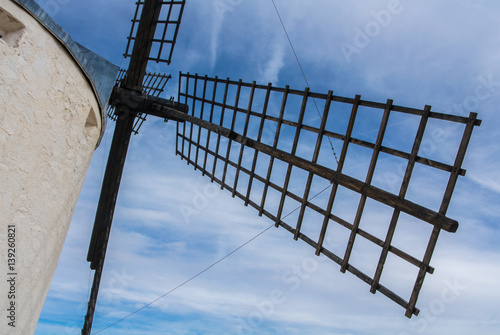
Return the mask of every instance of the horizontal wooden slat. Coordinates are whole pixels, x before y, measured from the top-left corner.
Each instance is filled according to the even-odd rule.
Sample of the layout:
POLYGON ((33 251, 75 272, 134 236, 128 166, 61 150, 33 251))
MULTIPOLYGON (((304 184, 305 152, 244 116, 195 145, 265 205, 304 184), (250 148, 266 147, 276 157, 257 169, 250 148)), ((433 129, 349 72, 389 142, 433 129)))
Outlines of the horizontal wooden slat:
MULTIPOLYGON (((468 122, 468 118, 466 117, 436 112, 431 112, 429 117, 454 122, 466 124, 468 122)), ((423 116, 423 110, 419 109, 393 105, 393 110, 395 111, 409 114, 423 116)), ((369 101, 361 100, 358 103, 362 106, 370 107, 385 110, 385 103, 381 103, 369 101)), ((342 97, 333 95, 332 97, 332 101, 353 104, 356 100, 353 98, 342 97)), ((309 94, 310 98, 327 99, 327 94, 325 94, 310 92, 309 94)), ((289 89, 289 94, 303 96, 305 92, 301 90, 289 89)), ((272 91, 284 93, 286 89, 278 87, 272 87, 272 91)), ((206 80, 217 83, 221 83, 225 80, 214 78, 209 78, 206 80)), ((181 73, 181 78, 194 78, 194 75, 181 73)), ((261 85, 257 84, 254 88, 261 89, 267 89, 267 85, 261 85)), ((242 87, 251 87, 253 84, 243 82, 242 87)), ((230 80, 229 85, 237 85, 238 81, 230 80)), ((478 119, 473 125, 479 126, 482 122, 478 119)), ((185 92, 180 94, 184 96, 185 92)))
MULTIPOLYGON (((206 103, 210 103, 214 106, 223 107, 227 109, 235 110, 242 113, 248 113, 252 116, 275 122, 279 121, 283 124, 294 127, 298 126, 297 122, 285 119, 281 120, 277 117, 269 115, 263 115, 260 113, 253 111, 249 111, 242 108, 236 108, 233 106, 227 105, 211 100, 201 98, 181 93, 181 96, 206 103)), ((416 160, 418 163, 437 168, 444 171, 451 172, 453 167, 451 165, 440 162, 423 157, 417 156, 416 160)), ((409 158, 410 154, 399 150, 383 146, 382 146, 379 151, 402 158, 407 159, 409 158)), ((352 137, 350 137, 349 141, 354 144, 368 148, 372 150, 376 144, 352 137)), ((326 130, 324 129, 323 134, 328 137, 340 140, 345 140, 345 135, 326 130)), ((302 129, 316 133, 320 133, 320 129, 309 125, 302 125, 302 129)), ((467 173, 462 167, 459 171, 459 175, 463 176, 467 173)))

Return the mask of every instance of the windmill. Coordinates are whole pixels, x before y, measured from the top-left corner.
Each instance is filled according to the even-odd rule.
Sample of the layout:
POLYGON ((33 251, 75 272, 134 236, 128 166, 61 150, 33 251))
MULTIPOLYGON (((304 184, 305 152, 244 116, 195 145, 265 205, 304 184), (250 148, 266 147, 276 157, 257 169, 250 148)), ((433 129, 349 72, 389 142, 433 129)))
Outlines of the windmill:
POLYGON ((146 74, 147 61, 170 62, 185 3, 185 1, 138 1, 126 53, 130 58, 129 68, 121 73, 110 101, 110 114, 117 122, 106 170, 87 259, 96 271, 82 334, 90 334, 119 184, 131 134, 139 128, 148 114, 178 122, 176 153, 189 164, 256 210, 292 234, 295 240, 302 240, 314 248, 316 255, 322 254, 339 265, 342 272, 350 272, 368 284, 372 293, 380 292, 404 308, 407 318, 419 313, 416 303, 426 274, 435 271, 430 262, 440 231, 455 232, 459 223, 446 215, 458 176, 466 174, 461 166, 473 128, 481 124, 474 112, 467 117, 433 112, 430 106, 418 109, 394 105, 392 99, 382 103, 363 100, 358 96, 351 98, 312 92, 308 89, 298 90, 257 84, 183 73, 179 74, 179 95, 176 102, 157 97, 168 80, 168 75, 146 74), (420 153, 428 123, 456 124, 462 133, 454 161, 450 163, 428 158, 420 153), (408 200, 406 196, 416 165, 447 174, 447 180, 438 211, 408 200), (391 244, 398 224, 402 216, 413 218, 419 224, 432 226, 424 256, 418 257, 391 244), (408 299, 400 297, 381 281, 387 257, 396 257, 419 269, 408 299), (417 121, 409 150, 402 150, 384 141, 392 117, 407 117, 417 121), (392 158, 404 163, 404 172, 396 190, 387 190, 374 185, 375 170, 392 158), (356 244, 360 239, 380 249, 375 273, 364 273, 350 260, 356 244), (377 236, 363 227, 364 212, 371 202, 391 211, 384 237, 377 236), (354 177, 344 168, 351 152, 369 152, 367 168, 364 177, 354 177), (326 232, 333 226, 339 226, 347 232, 344 249, 339 252, 330 249, 325 243, 326 232), (374 139, 361 138, 356 134, 357 126, 366 115, 376 115, 380 118, 374 139), (357 198, 352 220, 347 220, 333 211, 334 206, 347 192, 357 198), (314 185, 319 181, 329 192, 328 201, 322 206, 312 201, 314 185), (305 183, 300 192, 292 191, 291 186, 298 177, 305 183), (342 116, 346 122, 343 129, 334 127, 331 120, 342 116), (310 216, 322 217, 315 230, 308 227, 310 216), (278 183, 270 177, 282 166, 283 178, 278 183), (299 208, 293 220, 286 217, 289 208, 299 208), (301 146, 311 147, 305 154, 301 146), (338 151, 333 157, 329 147, 338 151), (271 128, 272 136, 263 136, 271 128), (315 123, 310 121, 314 113, 315 123), (278 195, 273 201, 271 194, 278 195))

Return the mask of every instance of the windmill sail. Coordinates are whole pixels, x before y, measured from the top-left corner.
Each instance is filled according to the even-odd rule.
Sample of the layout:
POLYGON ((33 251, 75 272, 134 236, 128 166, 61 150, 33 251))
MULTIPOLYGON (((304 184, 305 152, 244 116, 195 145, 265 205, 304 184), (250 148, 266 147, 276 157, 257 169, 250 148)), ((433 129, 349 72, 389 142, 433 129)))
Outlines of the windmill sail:
MULTIPOLYGON (((153 35, 148 36, 147 40, 151 42, 151 52, 149 53, 148 60, 170 64, 178 33, 185 4, 185 0, 171 0, 169 1, 158 1, 162 5, 161 10, 156 19, 156 29, 153 35)), ((138 41, 144 41, 144 36, 138 34, 140 19, 147 1, 143 0, 138 0, 134 17, 132 20, 132 25, 125 54, 124 57, 132 57, 134 45, 138 41)))
POLYGON ((160 93, 170 76, 153 74, 147 75, 146 71, 149 61, 163 62, 170 63, 184 7, 186 1, 138 0, 137 6, 125 57, 130 57, 128 69, 120 73, 117 79, 120 87, 116 87, 110 100, 110 105, 115 105, 113 112, 116 117, 116 124, 107 164, 96 214, 87 257, 91 267, 95 272, 82 334, 89 335, 91 331, 104 263, 117 197, 130 140, 132 132, 137 132, 145 118, 145 110, 134 106, 149 106, 153 100, 161 105, 180 110, 185 109, 173 102, 160 99, 151 99, 160 93), (162 13, 167 13, 165 18, 162 13))
POLYGON ((348 271, 369 285, 372 293, 380 292, 404 308, 408 318, 419 313, 416 303, 425 275, 434 272, 430 262, 440 231, 455 232, 459 223, 446 215, 457 178, 466 173, 461 167, 473 127, 481 125, 474 112, 467 117, 433 112, 430 106, 420 109, 397 106, 389 99, 385 104, 362 100, 360 96, 349 98, 310 92, 308 88, 302 91, 230 80, 180 73, 179 100, 190 106, 190 114, 183 116, 187 122, 178 126, 176 154, 241 200, 291 233, 295 240, 301 239, 314 248, 316 255, 322 254, 338 264, 342 272, 348 271), (406 299, 393 292, 389 262, 402 261, 411 267, 415 275, 406 299), (432 150, 425 147, 436 131, 459 133, 454 143, 445 143, 456 150, 450 161, 435 159, 432 150), (421 200, 416 191, 436 174, 440 175, 441 197, 436 205, 420 204, 413 199, 421 200), (399 243, 413 228, 426 242, 421 252, 412 252, 407 245, 399 243), (334 244, 328 239, 329 234, 333 236, 334 244), (380 213, 388 214, 379 220, 380 213), (312 199, 321 192, 320 199, 312 199))

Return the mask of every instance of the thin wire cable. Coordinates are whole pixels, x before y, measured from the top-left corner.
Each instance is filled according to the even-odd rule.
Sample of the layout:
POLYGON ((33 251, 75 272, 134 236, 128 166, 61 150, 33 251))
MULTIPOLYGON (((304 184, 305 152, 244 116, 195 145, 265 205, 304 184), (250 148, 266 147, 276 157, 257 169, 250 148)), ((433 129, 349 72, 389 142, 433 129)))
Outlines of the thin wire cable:
MULTIPOLYGON (((111 324, 105 327, 94 333, 97 334, 127 319, 148 307, 180 288, 212 268, 238 251, 256 239, 275 226, 275 222, 268 227, 244 243, 232 251, 221 258, 204 269, 183 282, 166 293, 145 305, 135 311, 111 324)), ((309 202, 324 192, 333 185, 330 184, 308 200, 309 202)), ((301 208, 302 204, 283 217, 284 220, 286 218, 301 208)))
POLYGON ((232 255, 245 246, 263 234, 267 231, 274 226, 274 223, 268 227, 252 238, 232 251, 203 270, 194 275, 166 293, 152 301, 135 311, 121 319, 115 322, 96 332, 95 335, 105 330, 130 317, 144 309, 168 295, 191 281, 202 274, 206 272, 216 265, 232 255))
MULTIPOLYGON (((279 19, 287 38, 298 65, 303 76, 307 87, 310 88, 310 86, 305 73, 299 59, 292 42, 278 9, 274 0, 271 0, 274 6, 274 7, 279 19)), ((337 155, 330 137, 327 136, 330 146, 337 164, 338 165, 339 165, 339 161, 337 155)), ((322 116, 317 105, 315 98, 313 98, 313 101, 320 119, 322 118, 322 116)))

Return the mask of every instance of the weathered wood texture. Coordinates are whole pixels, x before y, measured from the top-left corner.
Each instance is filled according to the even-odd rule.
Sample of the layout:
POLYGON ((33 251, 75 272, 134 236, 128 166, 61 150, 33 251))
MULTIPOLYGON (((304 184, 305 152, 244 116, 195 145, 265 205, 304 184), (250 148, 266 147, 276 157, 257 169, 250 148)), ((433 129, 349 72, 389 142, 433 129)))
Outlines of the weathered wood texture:
MULTIPOLYGON (((82 331, 82 335, 90 335, 96 306, 102 272, 122 174, 132 133, 137 131, 145 120, 145 106, 151 103, 150 99, 143 99, 142 95, 129 95, 134 91, 150 94, 157 96, 163 89, 170 76, 154 74, 146 74, 147 64, 151 60, 170 63, 175 42, 184 7, 186 1, 139 0, 133 22, 126 53, 130 58, 128 69, 120 73, 117 79, 120 86, 120 94, 113 95, 119 100, 115 109, 108 111, 116 116, 116 123, 95 219, 90 243, 87 258, 95 272, 89 301, 82 331), (137 98, 141 99, 142 108, 131 108, 130 101, 137 103, 137 98), (156 39, 158 30, 162 30, 161 39, 156 39), (166 13, 166 18, 162 20, 162 13, 166 13), (169 47, 165 53, 164 46, 169 47), (123 99, 128 95, 129 99, 123 99)), ((155 110, 148 113, 155 114, 155 110)))
MULTIPOLYGON (((159 97, 163 92, 166 85, 171 77, 171 75, 168 75, 156 73, 147 73, 143 80, 142 91, 142 96, 155 97, 159 97)), ((146 119, 148 114, 146 113, 147 109, 143 108, 143 111, 137 111, 136 117, 132 132, 136 135, 146 119)), ((116 121, 118 117, 116 106, 117 105, 110 100, 107 111, 107 116, 114 121, 116 121)), ((116 82, 116 86, 121 86, 128 71, 121 69, 117 77, 116 82)), ((133 102, 134 100, 130 101, 133 102)))
POLYGON ((392 100, 382 103, 361 100, 360 96, 349 98, 310 92, 308 88, 303 91, 244 82, 180 73, 179 100, 191 107, 188 115, 172 110, 163 112, 186 122, 178 127, 176 153, 215 182, 271 220, 314 248, 317 255, 322 254, 339 264, 341 270, 350 272, 368 284, 372 293, 380 292, 405 308, 407 317, 418 314, 416 303, 425 275, 434 271, 430 261, 440 231, 455 232, 459 223, 445 215, 459 175, 466 175, 461 166, 473 128, 481 124, 474 112, 467 117, 434 112, 427 105, 422 110, 394 105, 392 100), (389 273, 383 269, 390 257, 396 257, 415 269, 416 277, 406 300, 390 286, 399 287, 398 273, 389 273), (423 244, 418 252, 394 240, 407 241, 415 227, 423 244), (457 157, 450 163, 427 148, 438 144, 448 149, 447 155, 457 157), (395 165, 400 166, 399 178, 388 185, 384 184, 384 175, 395 165), (429 143, 436 132, 450 132, 456 135, 444 143, 429 143), (437 173, 443 189, 424 190, 420 184, 434 186, 437 173), (441 195, 441 203, 429 204, 426 192, 441 195), (365 171, 361 174, 356 164, 364 159, 362 153, 368 157, 365 171), (338 159, 331 152, 327 140, 340 154, 338 159), (334 240, 346 236, 337 245, 328 241, 332 235, 334 240), (378 217, 378 211, 390 213, 385 217, 378 217), (371 268, 365 260, 371 257, 373 261, 371 268))

